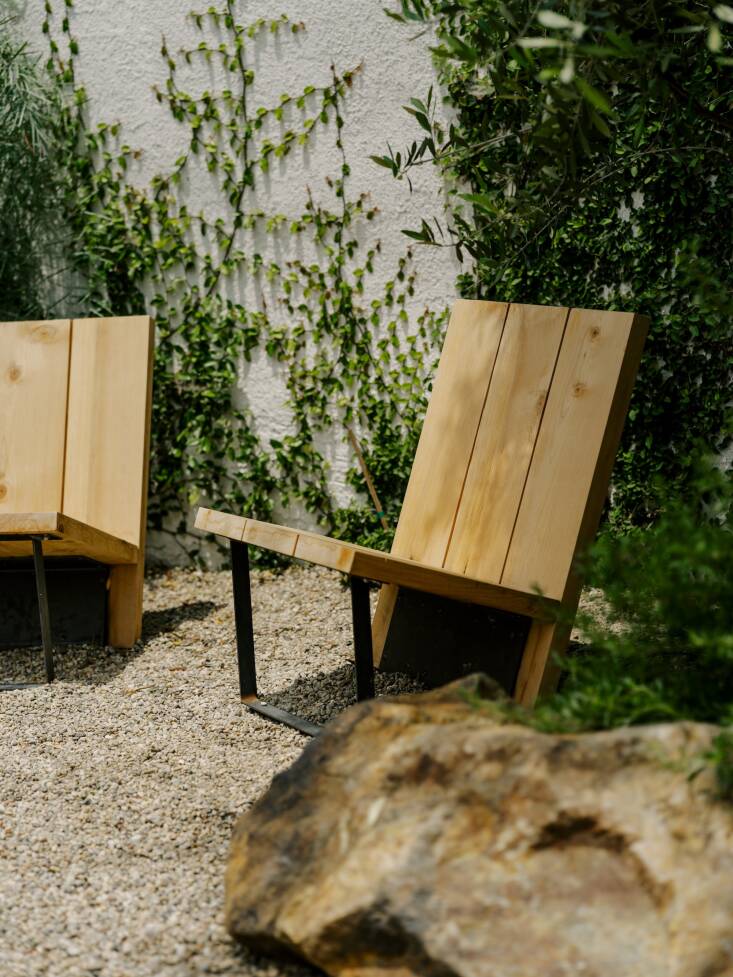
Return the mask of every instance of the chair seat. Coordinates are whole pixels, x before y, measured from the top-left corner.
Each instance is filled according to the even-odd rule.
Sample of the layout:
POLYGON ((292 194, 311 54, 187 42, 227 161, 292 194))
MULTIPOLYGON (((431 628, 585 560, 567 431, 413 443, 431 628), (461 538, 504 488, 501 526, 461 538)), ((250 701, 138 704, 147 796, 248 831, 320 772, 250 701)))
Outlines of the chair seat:
POLYGON ((109 565, 136 564, 140 553, 137 546, 59 512, 33 512, 28 513, 0 513, 0 557, 13 557, 30 555, 32 551, 30 537, 35 536, 44 538, 44 552, 49 556, 83 556, 109 565))
POLYGON ((507 611, 542 620, 551 620, 553 609, 558 607, 559 602, 490 582, 472 579, 463 575, 328 537, 205 508, 199 508, 195 524, 197 529, 256 546, 291 557, 377 582, 402 586, 465 602, 507 611))

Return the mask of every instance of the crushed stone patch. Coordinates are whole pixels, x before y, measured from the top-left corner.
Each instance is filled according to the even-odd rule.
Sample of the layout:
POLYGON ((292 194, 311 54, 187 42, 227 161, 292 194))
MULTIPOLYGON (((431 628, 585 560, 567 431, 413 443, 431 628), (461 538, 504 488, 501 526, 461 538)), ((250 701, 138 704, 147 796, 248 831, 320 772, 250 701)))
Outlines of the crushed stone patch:
MULTIPOLYGON (((293 762, 308 742, 301 734, 247 712, 238 702, 230 576, 225 572, 171 570, 146 580, 143 639, 129 652, 81 645, 56 650, 58 680, 51 686, 0 694, 0 969, 2 977, 196 977, 207 974, 252 977, 305 977, 317 971, 260 959, 233 945, 223 926, 223 879, 233 821, 265 791, 273 776, 293 762)), ((259 686, 268 702, 323 723, 355 699, 349 594, 338 574, 315 568, 294 567, 280 574, 253 570, 252 585, 259 686)), ((42 681, 40 651, 0 652, 2 681, 42 681)), ((407 676, 377 675, 377 693, 395 694, 417 688, 407 676)))

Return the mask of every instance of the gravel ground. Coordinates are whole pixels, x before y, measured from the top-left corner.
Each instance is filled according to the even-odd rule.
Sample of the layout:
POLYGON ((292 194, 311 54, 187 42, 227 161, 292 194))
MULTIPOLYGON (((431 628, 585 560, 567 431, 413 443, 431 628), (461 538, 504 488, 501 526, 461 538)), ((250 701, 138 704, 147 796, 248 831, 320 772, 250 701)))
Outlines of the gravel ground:
MULTIPOLYGON (((147 580, 143 640, 128 653, 80 646, 57 652, 57 681, 53 686, 0 694, 0 977, 196 977, 207 974, 303 977, 316 972, 302 967, 282 967, 250 956, 230 943, 222 924, 223 877, 232 823, 267 787, 272 777, 298 757, 306 741, 300 734, 246 712, 238 702, 229 575, 225 573, 172 571, 147 580)), ((253 574, 253 598, 260 684, 272 703, 322 723, 354 699, 349 595, 336 573, 294 567, 278 577, 266 572, 253 574)), ((2 681, 28 681, 28 651, 0 655, 2 681)), ((405 677, 377 676, 377 692, 397 692, 411 687, 405 677)))

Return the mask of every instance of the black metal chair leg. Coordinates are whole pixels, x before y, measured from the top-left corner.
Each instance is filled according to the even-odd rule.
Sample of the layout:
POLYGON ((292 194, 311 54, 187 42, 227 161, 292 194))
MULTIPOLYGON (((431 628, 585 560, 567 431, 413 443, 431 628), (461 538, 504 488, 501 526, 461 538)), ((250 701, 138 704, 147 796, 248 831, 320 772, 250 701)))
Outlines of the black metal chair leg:
POLYGON ((247 544, 232 540, 230 544, 232 569, 232 576, 240 695, 243 701, 257 695, 254 639, 252 614, 250 576, 247 544))
POLYGON ((365 579, 351 576, 350 581, 356 675, 357 701, 373 698, 375 693, 370 603, 369 598, 369 585, 365 579))
POLYGON ((243 704, 250 710, 266 718, 288 726, 306 735, 315 736, 320 732, 321 727, 302 718, 262 702, 257 695, 255 656, 248 549, 247 544, 232 540, 231 545, 232 574, 240 693, 243 704))
POLYGON ((33 536, 32 541, 33 555, 42 641, 47 683, 53 682, 55 675, 52 636, 51 628, 42 540, 33 536))

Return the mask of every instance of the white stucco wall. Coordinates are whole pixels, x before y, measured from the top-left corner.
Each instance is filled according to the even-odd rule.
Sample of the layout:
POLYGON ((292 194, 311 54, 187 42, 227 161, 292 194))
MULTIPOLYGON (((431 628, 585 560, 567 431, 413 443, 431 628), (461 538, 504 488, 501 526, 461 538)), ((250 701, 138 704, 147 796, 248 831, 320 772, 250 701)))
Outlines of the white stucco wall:
MULTIPOLYGON (((413 193, 368 159, 370 153, 384 153, 387 142, 399 149, 419 132, 401 106, 412 96, 423 96, 435 79, 428 49, 429 37, 409 40, 415 32, 398 26, 383 13, 383 0, 282 0, 275 7, 270 0, 241 0, 238 6, 243 22, 284 13, 307 26, 303 33, 267 38, 255 48, 255 102, 274 103, 285 90, 296 94, 306 85, 328 84, 332 61, 339 70, 363 65, 345 106, 344 144, 352 171, 351 189, 368 191, 381 214, 368 228, 369 240, 380 240, 383 248, 369 289, 376 298, 408 244, 400 228, 417 226, 420 217, 441 212, 441 188, 432 166, 422 166, 416 174, 413 193)), ((131 179, 145 186, 155 173, 168 171, 186 144, 188 129, 176 123, 153 95, 152 85, 165 85, 166 69, 159 51, 163 34, 171 51, 198 44, 200 36, 186 15, 190 6, 207 8, 190 0, 77 0, 70 13, 74 33, 79 40, 78 77, 88 91, 92 121, 122 122, 122 141, 143 151, 131 179)), ((266 210, 300 214, 307 185, 320 194, 326 174, 337 174, 340 162, 327 129, 310 143, 306 152, 296 148, 282 163, 274 162, 268 179, 259 181, 257 204, 266 210)), ((262 354, 242 370, 242 395, 254 413, 259 432, 265 441, 288 431, 288 414, 283 408, 284 388, 276 367, 262 354)), ((455 293, 456 265, 450 249, 416 248, 417 291, 408 311, 413 318, 427 305, 439 309, 450 303, 455 293)), ((339 501, 346 501, 349 493, 342 476, 354 459, 335 428, 327 452, 332 465, 332 485, 339 501)), ((190 209, 204 208, 217 215, 222 204, 206 171, 198 173, 185 190, 190 209)), ((24 28, 30 42, 45 52, 39 29, 43 18, 43 0, 19 0, 24 28)), ((200 90, 212 85, 204 67, 185 76, 187 90, 200 90)))

